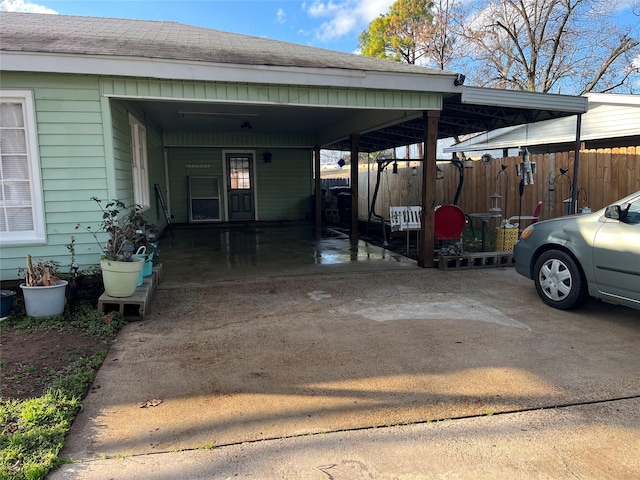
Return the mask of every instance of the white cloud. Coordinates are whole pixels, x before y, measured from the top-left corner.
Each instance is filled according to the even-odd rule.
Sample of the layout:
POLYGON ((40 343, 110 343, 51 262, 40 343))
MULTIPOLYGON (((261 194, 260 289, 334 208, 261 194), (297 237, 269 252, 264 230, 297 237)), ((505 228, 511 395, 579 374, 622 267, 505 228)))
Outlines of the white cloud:
POLYGON ((59 13, 54 10, 47 7, 26 1, 22 0, 0 0, 0 11, 12 12, 33 13, 58 14, 59 13))
POLYGON ((354 0, 338 0, 335 2, 331 0, 327 1, 319 0, 314 0, 307 8, 309 15, 316 18, 327 17, 331 17, 340 12, 353 9, 353 5, 357 2, 354 0))
POLYGON ((316 36, 322 41, 330 41, 365 29, 371 21, 380 15, 388 12, 389 8, 395 0, 323 0, 314 0, 311 4, 304 3, 303 7, 310 17, 324 20, 317 29, 316 36))
POLYGON ((366 22, 368 24, 376 18, 382 14, 387 14, 392 4, 395 3, 395 0, 361 0, 359 8, 362 17, 366 22))
POLYGON ((278 23, 283 24, 286 22, 286 14, 282 8, 279 8, 277 12, 276 17, 278 23))

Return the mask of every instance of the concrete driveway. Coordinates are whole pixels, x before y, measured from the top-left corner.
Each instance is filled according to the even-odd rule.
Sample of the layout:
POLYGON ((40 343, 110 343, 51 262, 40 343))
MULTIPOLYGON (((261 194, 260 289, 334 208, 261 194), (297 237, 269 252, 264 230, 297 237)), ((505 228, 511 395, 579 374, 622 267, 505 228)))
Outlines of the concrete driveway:
POLYGON ((637 478, 640 466, 640 312, 595 302, 576 312, 562 312, 542 305, 531 282, 517 275, 513 268, 443 271, 382 259, 346 269, 320 268, 186 285, 166 282, 159 287, 146 320, 128 324, 118 337, 102 367, 67 440, 63 455, 76 461, 52 473, 51 479, 302 478, 316 479, 419 478, 637 478))

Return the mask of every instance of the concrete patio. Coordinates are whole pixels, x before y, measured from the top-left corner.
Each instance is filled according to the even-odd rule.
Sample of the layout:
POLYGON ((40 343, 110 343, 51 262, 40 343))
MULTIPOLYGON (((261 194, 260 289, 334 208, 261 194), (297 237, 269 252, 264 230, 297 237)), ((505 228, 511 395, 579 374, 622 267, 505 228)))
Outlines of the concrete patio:
POLYGON ((544 307, 531 283, 507 267, 454 271, 418 268, 413 262, 363 242, 355 249, 345 237, 314 239, 306 229, 267 227, 255 229, 176 229, 172 246, 161 243, 164 277, 145 320, 128 324, 118 337, 102 367, 67 440, 63 455, 77 462, 63 466, 49 478, 112 479, 250 478, 632 478, 640 469, 640 381, 640 325, 637 312, 592 301, 584 310, 565 312, 544 307))

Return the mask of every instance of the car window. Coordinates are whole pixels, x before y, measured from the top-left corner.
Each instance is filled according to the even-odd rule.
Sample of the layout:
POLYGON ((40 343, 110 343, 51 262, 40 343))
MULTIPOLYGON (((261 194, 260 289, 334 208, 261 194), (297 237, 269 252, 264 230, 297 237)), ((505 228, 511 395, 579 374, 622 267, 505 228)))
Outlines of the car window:
POLYGON ((630 203, 626 205, 622 205, 621 208, 624 213, 626 209, 627 213, 622 219, 624 223, 631 224, 640 224, 640 199, 630 203))

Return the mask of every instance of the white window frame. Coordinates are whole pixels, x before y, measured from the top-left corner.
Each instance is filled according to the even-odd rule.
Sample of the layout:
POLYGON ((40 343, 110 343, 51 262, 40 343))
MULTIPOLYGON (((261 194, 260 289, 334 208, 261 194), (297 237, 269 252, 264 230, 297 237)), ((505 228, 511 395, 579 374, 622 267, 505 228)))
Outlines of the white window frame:
POLYGON ((150 208, 150 193, 148 169, 147 139, 146 128, 142 122, 133 115, 129 113, 129 121, 131 136, 131 156, 133 192, 134 202, 145 210, 150 208))
MULTIPOLYGON (((40 163, 37 140, 37 134, 35 118, 35 111, 32 90, 0 90, 0 101, 7 102, 21 103, 24 123, 26 151, 31 200, 30 204, 22 205, 32 209, 33 229, 24 231, 0 232, 0 245, 23 245, 42 244, 46 243, 46 234, 40 163)), ((6 215, 6 207, 4 203, 4 194, 0 200, 0 215, 6 215)), ((4 188, 4 180, 0 186, 0 188, 4 188)))

